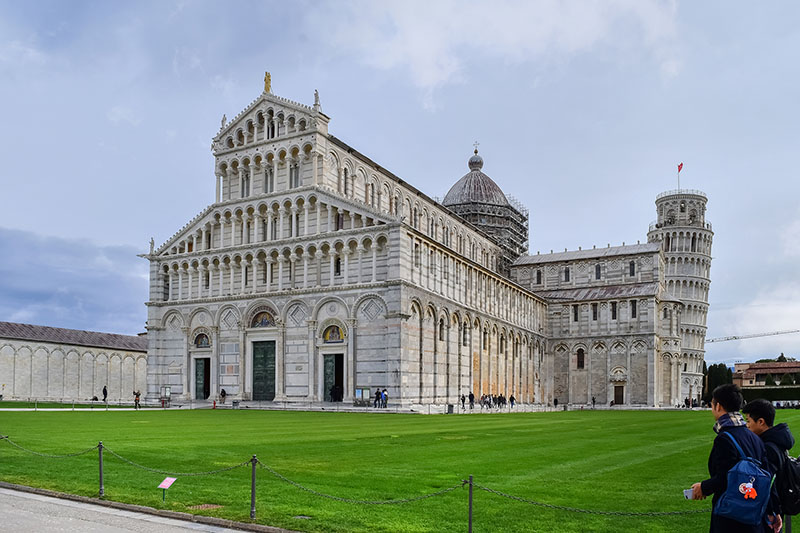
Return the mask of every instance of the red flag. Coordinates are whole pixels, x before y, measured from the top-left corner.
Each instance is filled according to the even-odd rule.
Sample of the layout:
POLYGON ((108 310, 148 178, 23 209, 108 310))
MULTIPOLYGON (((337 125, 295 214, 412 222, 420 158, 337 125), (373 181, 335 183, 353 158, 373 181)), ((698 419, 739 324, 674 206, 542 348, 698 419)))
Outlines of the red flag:
POLYGON ((683 163, 679 163, 681 164, 678 164, 678 172, 680 173, 682 169, 683 165, 683 163))

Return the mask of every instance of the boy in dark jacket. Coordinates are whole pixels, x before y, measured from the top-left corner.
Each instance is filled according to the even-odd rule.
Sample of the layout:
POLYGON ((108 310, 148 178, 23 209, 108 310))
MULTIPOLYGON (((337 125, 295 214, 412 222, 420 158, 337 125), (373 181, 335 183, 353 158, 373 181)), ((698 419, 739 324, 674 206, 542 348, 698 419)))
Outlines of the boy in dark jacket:
POLYGON ((758 533, 762 531, 762 525, 750 525, 725 517, 719 516, 714 512, 718 501, 727 488, 727 473, 740 459, 739 454, 731 440, 722 433, 728 433, 735 438, 745 455, 759 461, 764 464, 765 449, 761 439, 746 427, 746 423, 740 412, 744 400, 738 385, 726 384, 717 387, 712 394, 711 409, 716 422, 712 429, 717 433, 708 460, 709 479, 692 485, 693 499, 703 499, 707 496, 713 494, 710 533, 758 533))
MULTIPOLYGON (((747 419, 747 426, 750 430, 761 438, 765 445, 766 453, 766 462, 764 466, 773 474, 778 474, 783 465, 787 453, 794 445, 794 438, 785 422, 774 426, 774 421, 776 412, 774 407, 768 400, 758 399, 748 403, 742 410, 747 419)), ((778 532, 782 526, 780 500, 776 490, 776 484, 773 484, 773 488, 768 509, 768 515, 774 514, 777 518, 772 523, 773 530, 778 532)))

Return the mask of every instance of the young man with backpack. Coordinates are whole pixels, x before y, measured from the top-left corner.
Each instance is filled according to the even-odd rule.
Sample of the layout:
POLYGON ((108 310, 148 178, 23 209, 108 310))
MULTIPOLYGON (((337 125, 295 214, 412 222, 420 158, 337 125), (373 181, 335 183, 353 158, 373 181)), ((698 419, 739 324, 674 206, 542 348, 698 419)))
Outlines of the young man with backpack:
POLYGON ((693 499, 702 499, 713 494, 710 533, 757 533, 763 531, 762 525, 770 490, 770 475, 751 462, 747 458, 763 463, 765 454, 764 443, 748 429, 741 413, 743 398, 738 386, 731 384, 717 386, 712 394, 711 409, 716 422, 712 429, 717 433, 708 459, 709 478, 692 486, 693 499), (738 474, 742 468, 749 469, 747 478, 751 482, 744 481, 736 486, 728 487, 729 474, 738 474))
POLYGON ((785 514, 797 514, 800 509, 800 464, 788 455, 788 451, 794 446, 794 438, 785 422, 774 426, 774 421, 776 412, 774 407, 768 400, 758 399, 748 403, 742 410, 747 419, 747 427, 764 441, 766 452, 766 466, 776 477, 768 510, 768 514, 775 514, 779 518, 773 524, 773 528, 776 532, 781 530, 775 526, 781 524, 780 515, 785 514))

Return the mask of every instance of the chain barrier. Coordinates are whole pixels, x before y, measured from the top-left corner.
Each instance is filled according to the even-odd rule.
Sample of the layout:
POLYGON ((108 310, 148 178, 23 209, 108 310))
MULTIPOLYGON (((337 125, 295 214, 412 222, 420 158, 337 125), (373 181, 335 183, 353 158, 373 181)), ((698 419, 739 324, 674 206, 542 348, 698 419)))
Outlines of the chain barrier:
POLYGON ((210 471, 185 473, 172 472, 148 467, 137 463, 122 456, 110 449, 100 444, 79 452, 64 454, 48 454, 28 449, 12 441, 8 436, 0 435, 0 440, 4 440, 14 447, 27 453, 46 458, 66 458, 84 455, 100 448, 122 461, 137 468, 154 473, 178 477, 186 477, 212 475, 233 470, 249 464, 256 464, 280 480, 299 489, 320 497, 340 502, 367 505, 390 505, 411 503, 443 495, 465 486, 470 486, 500 497, 535 506, 555 510, 578 513, 612 516, 644 517, 690 515, 710 512, 710 509, 703 509, 680 511, 642 512, 608 511, 591 510, 540 502, 512 495, 472 482, 472 477, 468 480, 463 480, 456 484, 434 492, 414 497, 391 500, 364 500, 335 496, 314 490, 288 478, 262 462, 255 457, 234 465, 210 471))
POLYGON ((150 472, 177 477, 188 477, 197 476, 212 475, 228 471, 245 466, 251 462, 249 459, 238 464, 232 466, 221 468, 216 470, 190 473, 183 473, 173 472, 147 467, 134 462, 118 454, 104 445, 104 450, 118 459, 133 466, 150 472))
POLYGON ((544 503, 531 500, 507 494, 475 483, 474 487, 482 490, 502 497, 536 506, 557 510, 579 513, 616 516, 664 516, 687 515, 711 512, 708 509, 681 511, 645 512, 600 511, 583 509, 544 503))
POLYGON ((94 446, 85 450, 78 452, 66 454, 48 454, 28 449, 14 442, 7 436, 2 436, 0 439, 6 441, 12 446, 17 448, 25 452, 42 457, 51 458, 66 458, 80 456, 96 450, 99 446, 94 446))
POLYGON ((346 498, 326 494, 304 486, 284 476, 259 460, 258 465, 269 472, 274 476, 283 481, 300 489, 321 497, 341 502, 368 505, 383 505, 402 504, 414 502, 442 495, 448 493, 469 483, 468 481, 462 481, 457 484, 435 492, 415 497, 395 500, 377 500, 375 501, 346 498))

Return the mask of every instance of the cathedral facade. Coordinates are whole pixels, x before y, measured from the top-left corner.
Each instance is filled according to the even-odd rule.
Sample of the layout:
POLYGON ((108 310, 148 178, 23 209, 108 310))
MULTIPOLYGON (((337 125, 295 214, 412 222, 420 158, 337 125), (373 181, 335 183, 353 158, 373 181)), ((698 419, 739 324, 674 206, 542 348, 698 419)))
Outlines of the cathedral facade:
POLYGON ((267 82, 264 92, 231 121, 224 120, 211 145, 215 157, 216 199, 161 246, 151 245, 147 335, 147 399, 155 400, 166 393, 184 399, 215 399, 223 392, 232 399, 302 403, 363 400, 386 388, 391 402, 405 406, 453 403, 463 394, 502 394, 530 404, 612 402, 633 406, 669 406, 700 395, 712 232, 705 220, 705 196, 695 191, 672 191, 657 198, 658 222, 651 225, 647 244, 528 256, 528 213, 482 171, 484 162, 477 152, 468 161, 469 172, 456 182, 441 204, 329 133, 329 117, 322 112, 317 96, 312 107, 273 95, 267 82))

